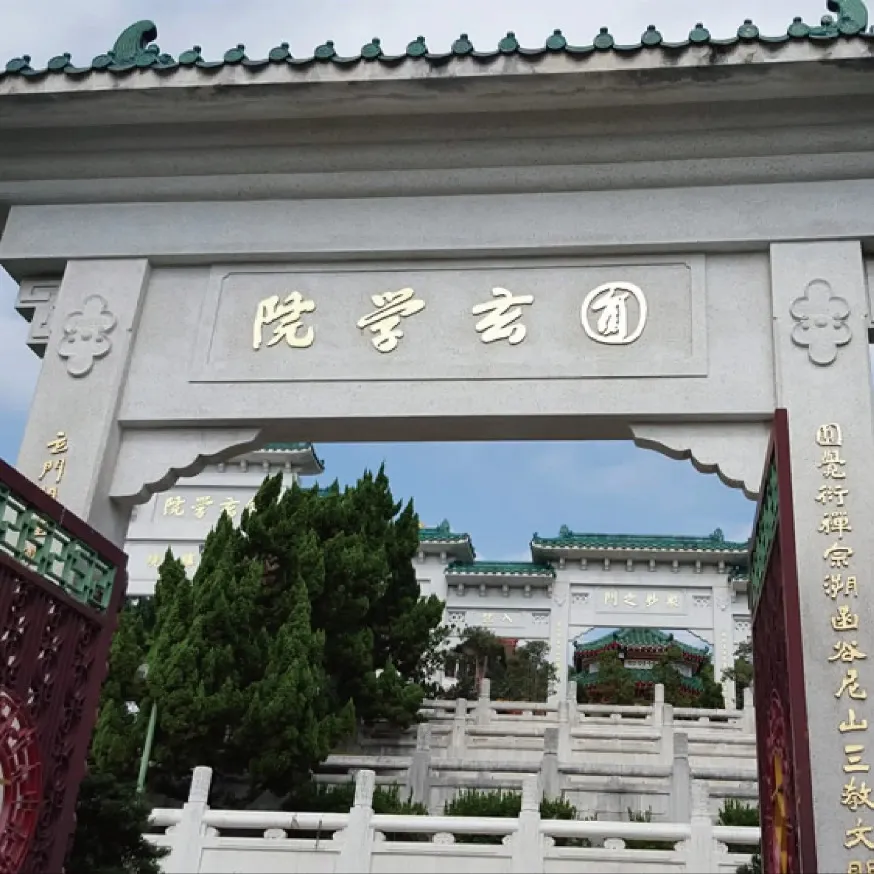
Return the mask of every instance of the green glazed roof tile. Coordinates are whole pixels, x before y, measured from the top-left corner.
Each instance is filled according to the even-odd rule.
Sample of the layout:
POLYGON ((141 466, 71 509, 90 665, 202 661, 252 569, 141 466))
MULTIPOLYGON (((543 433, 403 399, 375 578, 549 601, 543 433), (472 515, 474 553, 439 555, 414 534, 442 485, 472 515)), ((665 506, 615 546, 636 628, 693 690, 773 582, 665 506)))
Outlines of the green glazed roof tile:
POLYGON ((462 575, 475 574, 509 575, 514 576, 535 576, 555 578, 556 572, 550 565, 533 562, 478 561, 473 563, 453 562, 446 569, 446 574, 462 575))
POLYGON ((576 533, 572 531, 566 526, 562 526, 557 538, 540 537, 536 532, 532 539, 532 546, 548 548, 582 548, 626 550, 643 550, 717 552, 747 552, 749 543, 726 541, 720 528, 705 537, 665 535, 644 535, 576 533))
POLYGON ((433 527, 422 527, 419 532, 419 536, 420 542, 451 543, 469 543, 471 538, 469 534, 452 532, 450 524, 447 520, 443 520, 439 526, 433 527))
POLYGON ((409 58, 436 66, 467 58, 486 65, 511 54, 532 58, 558 53, 583 58, 595 53, 613 53, 625 56, 644 51, 657 51, 673 56, 695 46, 731 47, 739 43, 777 44, 805 40, 818 44, 851 37, 874 40, 874 34, 868 32, 868 14, 864 0, 827 0, 826 6, 834 14, 824 16, 818 25, 810 26, 797 17, 788 26, 785 33, 773 36, 763 36, 751 20, 744 21, 735 34, 723 39, 715 39, 703 23, 695 24, 684 41, 667 44, 653 24, 648 27, 636 44, 618 45, 607 27, 602 27, 589 44, 572 45, 558 29, 540 47, 522 47, 512 32, 501 38, 494 49, 478 50, 464 33, 444 52, 432 52, 421 35, 408 44, 404 52, 397 55, 386 55, 378 38, 373 39, 352 56, 340 56, 331 40, 317 47, 309 57, 292 57, 288 43, 282 43, 262 59, 249 59, 242 44, 229 49, 220 60, 204 60, 200 46, 182 52, 177 59, 161 51, 156 43, 158 27, 148 20, 136 22, 122 32, 111 49, 84 66, 76 67, 69 53, 55 56, 41 69, 32 67, 30 54, 12 58, 0 72, 0 78, 14 76, 32 79, 61 74, 72 77, 95 73, 123 75, 137 69, 151 69, 159 73, 171 74, 181 67, 196 67, 207 70, 236 64, 253 70, 277 64, 306 68, 321 63, 347 67, 365 62, 393 66, 409 58))
POLYGON ((663 650, 672 645, 676 646, 686 655, 703 659, 708 653, 707 648, 697 648, 677 640, 670 634, 656 629, 646 628, 624 628, 585 643, 575 643, 575 650, 578 657, 584 659, 589 655, 593 658, 596 653, 610 647, 633 649, 648 649, 663 650))

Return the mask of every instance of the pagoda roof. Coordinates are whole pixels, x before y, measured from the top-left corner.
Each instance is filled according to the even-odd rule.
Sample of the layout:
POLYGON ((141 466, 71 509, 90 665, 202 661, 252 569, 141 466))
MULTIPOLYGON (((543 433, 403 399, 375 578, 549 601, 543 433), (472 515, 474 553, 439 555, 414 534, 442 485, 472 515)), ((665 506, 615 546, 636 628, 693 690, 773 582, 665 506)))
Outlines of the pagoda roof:
POLYGON ((453 532, 449 521, 444 519, 437 527, 422 525, 419 531, 420 552, 428 555, 445 554, 461 562, 474 562, 476 553, 469 533, 453 532))
POLYGON ((489 561, 477 561, 472 563, 454 562, 446 568, 445 575, 464 576, 487 575, 492 576, 533 577, 554 579, 556 575, 555 569, 548 564, 533 562, 489 561))
POLYGON ((318 475, 324 472, 324 464, 317 454, 314 445, 309 442, 271 442, 256 450, 251 451, 239 456, 239 460, 254 461, 267 461, 275 463, 280 455, 292 463, 299 475, 318 475))
POLYGON ((708 649, 695 647, 677 640, 673 635, 656 629, 635 627, 620 629, 584 643, 575 641, 574 646, 578 660, 595 659, 600 652, 609 649, 626 649, 654 653, 663 651, 670 646, 677 646, 685 656, 695 659, 703 659, 709 655, 708 649))
POLYGON ((312 84, 333 72, 348 80, 422 77, 422 71, 445 70, 447 66, 486 70, 504 75, 517 63, 521 72, 559 59, 601 70, 613 59, 633 70, 655 66, 721 66, 751 62, 751 49, 761 48, 761 62, 781 60, 780 55, 835 57, 837 45, 847 46, 841 57, 868 57, 874 36, 867 32, 868 16, 864 0, 827 0, 827 8, 838 15, 823 17, 819 23, 808 24, 796 16, 781 34, 764 35, 750 19, 742 21, 734 33, 716 37, 701 23, 697 23, 682 41, 666 41, 656 25, 649 25, 636 43, 618 44, 606 26, 580 44, 556 30, 540 44, 524 47, 511 31, 491 46, 476 48, 466 33, 447 46, 435 46, 419 35, 398 52, 386 51, 378 37, 352 51, 342 51, 330 40, 296 57, 287 41, 279 43, 262 58, 250 57, 241 43, 212 58, 207 58, 197 44, 175 56, 162 51, 155 42, 159 33, 154 22, 141 20, 126 28, 107 51, 91 59, 74 60, 70 51, 51 56, 42 67, 26 54, 10 59, 0 71, 0 93, 19 93, 24 87, 42 91, 61 90, 59 86, 118 88, 142 88, 145 74, 151 76, 149 86, 243 84, 273 83, 280 76, 312 84))
POLYGON ((666 535, 604 534, 574 532, 563 524, 557 537, 543 537, 535 532, 531 541, 532 554, 574 551, 578 553, 619 553, 708 554, 714 556, 731 557, 733 564, 741 566, 746 562, 749 546, 748 542, 727 541, 721 529, 717 529, 707 536, 666 535))

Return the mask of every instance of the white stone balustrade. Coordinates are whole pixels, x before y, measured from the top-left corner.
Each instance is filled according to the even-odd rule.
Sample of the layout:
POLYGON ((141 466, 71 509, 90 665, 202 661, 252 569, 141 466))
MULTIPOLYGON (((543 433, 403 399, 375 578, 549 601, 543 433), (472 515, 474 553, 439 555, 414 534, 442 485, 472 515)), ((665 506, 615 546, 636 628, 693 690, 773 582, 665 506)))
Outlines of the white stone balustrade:
POLYGON ((581 873, 610 871, 639 872, 665 871, 727 874, 749 859, 749 855, 728 853, 726 844, 740 845, 752 852, 760 839, 759 829, 713 826, 704 784, 694 784, 690 822, 655 823, 541 820, 539 810, 540 791, 536 777, 526 777, 523 783, 522 808, 518 819, 427 816, 375 815, 371 806, 376 774, 363 770, 356 775, 355 804, 348 814, 333 814, 211 810, 206 803, 211 772, 207 767, 196 769, 189 801, 182 809, 154 809, 151 826, 165 829, 164 834, 148 836, 153 843, 171 849, 161 864, 165 874, 198 874, 309 871, 331 874, 369 874, 375 872, 439 871, 451 867, 455 874, 555 874, 570 870, 581 873), (457 843, 456 835, 490 835, 500 840, 490 844, 457 843), (629 841, 662 841, 673 848, 653 850, 627 848, 629 841), (586 839, 591 847, 573 847, 556 845, 559 839, 586 839), (307 837, 295 837, 295 832, 307 832, 307 837), (418 840, 403 840, 406 834, 418 840))

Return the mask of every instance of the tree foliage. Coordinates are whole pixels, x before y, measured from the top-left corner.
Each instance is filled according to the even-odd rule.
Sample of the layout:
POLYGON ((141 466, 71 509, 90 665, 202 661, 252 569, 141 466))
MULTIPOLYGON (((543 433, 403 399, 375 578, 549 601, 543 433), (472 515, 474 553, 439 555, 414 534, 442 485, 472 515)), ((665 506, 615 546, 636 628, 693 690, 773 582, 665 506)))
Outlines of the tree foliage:
POLYGON ((455 684, 443 694, 447 697, 472 699, 478 696, 482 678, 489 678, 491 699, 497 700, 545 702, 554 688, 557 672, 548 658, 548 644, 544 641, 532 641, 511 650, 488 629, 474 627, 466 630, 462 639, 448 655, 447 660, 454 670, 455 684))
POLYGON ((65 874, 160 874, 159 860, 168 852, 151 844, 144 836, 147 829, 150 806, 137 792, 133 781, 120 780, 111 774, 98 772, 87 775, 81 783, 76 811, 76 829, 65 867, 65 874))
POLYGON ((754 674, 753 667, 753 660, 752 641, 746 641, 738 644, 735 650, 733 666, 724 670, 722 676, 723 680, 734 681, 736 690, 736 709, 743 709, 743 690, 752 686, 754 674))
POLYGON ((172 797, 184 797, 193 767, 202 764, 214 768, 214 802, 237 805, 268 791, 282 797, 308 777, 355 724, 382 721, 404 728, 415 721, 425 693, 425 676, 441 634, 443 603, 434 596, 422 599, 412 561, 418 549, 418 520, 412 504, 394 501, 383 469, 342 490, 336 484, 326 493, 293 485, 284 491, 280 475, 267 478, 237 526, 225 513, 208 536, 193 580, 169 551, 160 569, 154 602, 130 614, 131 629, 120 630, 112 650, 111 675, 120 677, 102 703, 95 755, 117 772, 134 772, 142 748, 150 705, 156 701, 158 718, 150 777, 151 786, 172 797), (148 674, 134 681, 135 664, 149 663, 148 674), (129 700, 139 704, 139 714, 125 714, 129 700))

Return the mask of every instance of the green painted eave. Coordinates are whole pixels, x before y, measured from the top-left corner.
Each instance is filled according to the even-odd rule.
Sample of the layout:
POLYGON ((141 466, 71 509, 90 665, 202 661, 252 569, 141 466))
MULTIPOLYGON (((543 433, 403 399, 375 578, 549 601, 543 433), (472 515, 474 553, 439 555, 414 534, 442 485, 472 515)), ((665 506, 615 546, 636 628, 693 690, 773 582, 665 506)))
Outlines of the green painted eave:
POLYGON ((341 56, 330 39, 316 48, 309 55, 293 57, 288 43, 283 42, 270 50, 265 58, 250 58, 242 44, 229 49, 219 59, 207 60, 197 45, 175 57, 161 51, 155 43, 158 34, 156 25, 150 21, 139 21, 127 28, 119 37, 111 49, 81 66, 74 63, 70 52, 51 57, 44 68, 33 65, 30 55, 22 55, 7 62, 0 77, 15 77, 35 81, 58 75, 79 79, 94 74, 122 77, 139 70, 150 69, 162 75, 171 75, 179 69, 196 68, 208 71, 235 65, 253 72, 276 64, 303 70, 321 64, 345 67, 367 64, 395 67, 408 59, 434 67, 441 67, 458 60, 469 59, 481 64, 490 64, 514 55, 530 60, 557 53, 580 59, 611 53, 625 57, 643 52, 659 52, 670 62, 690 47, 709 46, 716 52, 740 45, 762 44, 773 51, 786 43, 804 41, 824 47, 837 40, 852 38, 874 40, 874 34, 867 33, 868 13, 863 0, 827 0, 827 6, 835 15, 824 16, 818 24, 810 25, 796 17, 781 35, 767 36, 750 20, 743 21, 734 34, 723 38, 714 37, 701 22, 690 30, 687 39, 677 42, 667 42, 654 24, 647 27, 637 43, 618 45, 606 26, 588 43, 575 45, 556 29, 540 46, 523 47, 511 31, 495 47, 477 51, 467 34, 463 34, 444 50, 433 51, 422 35, 411 41, 402 53, 390 55, 384 52, 380 40, 375 38, 351 55, 341 56))
POLYGON ((493 575, 542 577, 555 578, 556 572, 550 565, 532 562, 477 561, 472 563, 453 562, 446 568, 445 575, 493 575))
POLYGON ((745 554, 748 550, 748 543, 725 540, 722 531, 718 529, 711 534, 704 537, 672 535, 638 535, 579 533, 571 531, 567 526, 562 526, 557 537, 542 537, 535 533, 532 538, 531 548, 555 549, 629 550, 634 551, 689 552, 715 553, 736 552, 745 554))
POLYGON ((671 635, 656 629, 646 628, 624 628, 584 643, 574 642, 574 648, 579 658, 584 660, 588 657, 594 658, 597 653, 611 646, 620 649, 659 649, 664 650, 671 646, 676 646, 686 655, 699 658, 706 658, 709 653, 707 649, 694 647, 678 640, 671 635))
POLYGON ((274 452, 287 452, 308 453, 311 457, 314 463, 319 469, 319 473, 324 472, 324 463, 321 458, 317 455, 314 445, 309 442, 273 442, 265 445, 261 451, 274 452))
POLYGON ((471 539, 468 533, 463 533, 453 532, 448 521, 444 520, 439 526, 433 527, 424 527, 420 528, 419 535, 420 542, 425 543, 431 542, 436 543, 470 543, 471 539))

